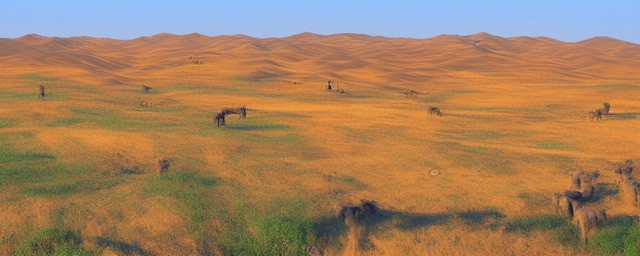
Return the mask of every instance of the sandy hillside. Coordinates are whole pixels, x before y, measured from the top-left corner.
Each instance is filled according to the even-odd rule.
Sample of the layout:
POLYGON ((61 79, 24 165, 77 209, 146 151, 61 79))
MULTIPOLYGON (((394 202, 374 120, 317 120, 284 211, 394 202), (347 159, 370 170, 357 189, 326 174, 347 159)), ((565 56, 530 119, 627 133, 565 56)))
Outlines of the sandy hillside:
POLYGON ((46 250, 33 245, 50 236, 63 241, 69 248, 99 255, 304 255, 306 245, 316 245, 327 255, 559 255, 632 253, 640 249, 640 230, 632 219, 639 211, 623 198, 613 172, 618 162, 633 158, 640 169, 640 45, 601 36, 572 44, 545 37, 500 37, 484 33, 467 36, 444 35, 428 39, 386 38, 355 34, 321 35, 305 33, 283 38, 160 34, 128 40, 82 37, 60 38, 29 35, 0 42, 0 255, 46 250), (577 170, 600 171, 595 196, 582 203, 606 209, 611 221, 585 245, 580 245, 577 227, 555 213, 548 197, 570 187, 568 174, 577 170), (374 199, 382 210, 375 216, 361 221, 358 228, 347 228, 334 217, 335 204, 374 199), (235 107, 247 105, 247 119, 228 116, 226 127, 215 127, 211 117, 223 107, 235 107), (590 121, 586 115, 606 102, 611 103, 611 114, 602 121, 590 121), (169 171, 159 176, 154 160, 160 156, 172 159, 169 171), (444 116, 428 116, 427 106, 440 107, 444 116), (329 79, 346 93, 324 90, 329 79), (46 85, 46 99, 37 100, 38 84, 46 85), (418 91, 417 98, 405 98, 406 89, 418 91), (149 94, 142 91, 142 84, 154 87, 149 94), (141 102, 153 103, 152 107, 140 107, 141 102))

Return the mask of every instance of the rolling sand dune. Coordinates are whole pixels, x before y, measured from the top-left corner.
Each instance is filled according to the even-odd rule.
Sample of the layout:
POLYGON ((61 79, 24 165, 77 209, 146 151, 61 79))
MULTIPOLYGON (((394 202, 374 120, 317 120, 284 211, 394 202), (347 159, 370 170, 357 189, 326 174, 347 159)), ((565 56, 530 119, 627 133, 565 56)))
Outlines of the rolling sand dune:
POLYGON ((640 250, 640 232, 633 218, 639 211, 624 200, 612 170, 618 162, 631 159, 640 164, 640 45, 602 37, 571 43, 543 37, 501 37, 483 33, 468 36, 444 35, 427 39, 389 38, 356 34, 320 35, 304 33, 282 38, 254 38, 242 35, 218 36, 161 34, 129 40, 82 37, 60 38, 29 35, 0 42, 0 256, 37 249, 38 241, 54 241, 55 246, 111 255, 305 255, 304 246, 315 245, 327 255, 588 255, 630 253, 640 250), (580 245, 578 228, 554 212, 549 197, 569 187, 568 173, 581 169, 601 171, 595 199, 584 204, 606 208, 612 220, 587 246, 580 245), (356 202, 363 198, 377 201, 383 212, 350 231, 334 217, 333 205, 356 202), (225 127, 215 127, 213 117, 222 107, 248 106, 247 119, 229 116, 225 127), (589 121, 586 115, 606 102, 612 103, 611 114, 603 121, 589 121), (170 171, 158 175, 156 158, 171 158, 170 171), (324 90, 328 80, 345 90, 345 94, 324 90), (440 107, 444 116, 428 116, 427 106, 440 107), (38 84, 46 85, 46 99, 37 100, 38 84), (405 98, 406 89, 419 92, 418 98, 405 98), (150 93, 143 93, 141 84, 153 87, 150 93))

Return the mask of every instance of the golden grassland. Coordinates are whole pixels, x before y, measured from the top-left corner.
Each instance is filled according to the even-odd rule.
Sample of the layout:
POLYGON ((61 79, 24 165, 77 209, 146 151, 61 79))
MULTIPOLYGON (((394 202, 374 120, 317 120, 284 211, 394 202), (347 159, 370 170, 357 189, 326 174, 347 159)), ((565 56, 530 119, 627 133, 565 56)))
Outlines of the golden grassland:
MULTIPOLYGON (((507 40, 482 34, 460 39, 483 38, 484 48, 470 52, 471 46, 449 48, 453 35, 426 42, 401 39, 325 37, 303 34, 287 39, 256 40, 237 36, 214 44, 216 51, 199 48, 198 35, 142 38, 116 50, 104 47, 118 44, 115 40, 78 38, 63 40, 24 37, 0 42, 21 54, 0 53, 0 254, 29 253, 43 237, 63 237, 70 251, 109 255, 207 255, 304 254, 304 245, 316 244, 328 255, 545 255, 608 254, 603 246, 579 244, 577 228, 554 213, 548 197, 569 187, 568 172, 581 169, 601 171, 598 199, 591 203, 605 208, 612 219, 608 233, 620 231, 616 227, 633 225, 627 218, 639 213, 622 199, 612 171, 616 163, 630 158, 640 162, 640 77, 638 59, 624 57, 640 55, 634 45, 607 56, 581 54, 582 48, 565 43, 555 48, 536 48, 536 43, 561 44, 551 39, 516 38, 507 40), (379 217, 364 221, 360 232, 350 232, 332 216, 336 203, 357 202, 363 198, 376 200, 384 211, 379 217), (225 127, 215 127, 211 118, 219 108, 248 105, 247 119, 229 116, 225 127), (606 121, 588 121, 586 113, 600 107, 605 100, 613 105, 606 121), (154 170, 157 156, 173 159, 169 172, 159 176, 154 170), (326 80, 337 81, 347 94, 324 91, 326 80), (177 46, 191 39, 194 52, 171 50, 172 39, 177 46), (562 56, 562 61, 548 57, 525 62, 542 51, 562 56), (428 116, 426 106, 440 106, 445 116, 428 116), (46 84, 47 98, 37 101, 37 84, 46 84), (411 88, 423 94, 409 100, 400 92, 411 88), (204 65, 189 65, 190 54, 206 61, 204 65), (306 40, 321 41, 316 48, 302 49, 306 40), (143 93, 141 83, 153 86, 152 93, 143 93), (376 49, 381 44, 395 46, 397 50, 376 49), (517 59, 500 51, 522 52, 517 59), (139 106, 142 101, 154 103, 150 109, 139 106), (15 50, 27 44, 37 50, 15 50), (393 55, 405 51, 413 58, 393 55)), ((607 239, 640 238, 638 227, 624 230, 635 234, 597 234, 607 239)), ((597 53, 604 43, 593 40, 584 44, 597 53)), ((633 253, 631 244, 613 245, 633 253)))

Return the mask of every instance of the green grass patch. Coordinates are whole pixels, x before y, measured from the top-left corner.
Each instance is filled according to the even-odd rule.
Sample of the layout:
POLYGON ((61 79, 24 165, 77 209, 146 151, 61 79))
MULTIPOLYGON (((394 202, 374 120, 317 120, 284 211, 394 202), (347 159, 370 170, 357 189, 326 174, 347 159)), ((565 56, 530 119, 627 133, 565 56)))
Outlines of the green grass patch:
POLYGON ((14 126, 14 121, 5 119, 0 119, 0 128, 6 128, 14 126))
POLYGON ((31 151, 21 152, 16 151, 6 146, 0 146, 0 164, 9 163, 22 162, 45 161, 49 161, 55 159, 54 155, 43 153, 35 153, 31 151))
POLYGON ((37 99, 37 90, 36 93, 31 94, 21 93, 12 93, 0 92, 0 99, 37 99))
POLYGON ((274 208, 272 212, 258 215, 257 210, 247 205, 240 204, 241 216, 235 216, 235 220, 230 220, 230 230, 226 231, 223 238, 220 242, 224 256, 225 255, 309 255, 304 251, 305 246, 312 244, 316 240, 316 236, 313 220, 306 215, 307 209, 307 204, 299 200, 297 201, 282 203, 277 202, 273 204, 274 208))
POLYGON ((63 118, 54 121, 47 124, 47 126, 56 127, 66 127, 71 126, 78 123, 81 123, 83 120, 79 118, 63 118))
POLYGON ((588 240, 588 247, 600 255, 640 255, 640 228, 637 220, 630 217, 619 217, 611 220, 606 227, 600 230, 588 240))
POLYGON ((35 73, 33 74, 27 74, 20 76, 21 78, 33 81, 40 82, 49 82, 56 81, 57 79, 49 77, 44 76, 40 74, 35 74, 35 73))
POLYGON ((93 108, 74 108, 70 110, 73 112, 73 116, 56 120, 47 124, 48 126, 55 127, 68 127, 83 123, 89 123, 94 124, 104 129, 121 131, 124 130, 134 131, 149 130, 160 131, 173 128, 177 124, 169 123, 164 123, 161 119, 149 117, 132 117, 121 114, 112 110, 93 108))
POLYGON ((184 205, 189 222, 189 229, 196 239, 200 251, 210 253, 210 247, 207 240, 212 236, 211 231, 205 224, 217 210, 207 201, 207 197, 215 197, 212 193, 217 180, 209 177, 205 177, 193 172, 173 171, 151 178, 146 186, 146 192, 152 195, 159 195, 171 197, 176 199, 184 205))
POLYGON ((30 256, 32 255, 37 256, 41 255, 62 256, 87 256, 96 255, 96 253, 82 246, 82 238, 76 233, 74 231, 55 228, 46 228, 38 231, 30 237, 22 247, 16 251, 15 256, 30 256))

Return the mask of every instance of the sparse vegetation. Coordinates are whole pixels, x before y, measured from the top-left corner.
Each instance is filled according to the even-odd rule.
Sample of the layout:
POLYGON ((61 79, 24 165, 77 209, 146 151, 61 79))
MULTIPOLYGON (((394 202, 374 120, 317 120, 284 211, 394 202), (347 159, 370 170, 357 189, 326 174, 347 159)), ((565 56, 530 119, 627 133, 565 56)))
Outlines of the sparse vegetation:
MULTIPOLYGON (((99 55, 93 55, 89 44, 82 52, 88 59, 67 59, 63 48, 55 65, 34 67, 8 60, 0 64, 0 113, 0 255, 197 255, 307 255, 304 247, 314 245, 326 255, 360 254, 367 255, 546 255, 638 255, 639 225, 609 169, 613 162, 640 154, 636 134, 640 119, 635 73, 574 60, 562 59, 563 69, 542 68, 557 56, 544 56, 544 63, 537 63, 529 50, 515 57, 497 46, 482 53, 482 59, 499 51, 507 64, 483 62, 477 55, 461 65, 452 54, 440 55, 437 44, 403 55, 402 51, 423 44, 421 40, 388 41, 383 37, 352 55, 358 35, 344 35, 337 39, 323 36, 290 44, 278 38, 279 46, 258 38, 237 44, 233 35, 215 44, 190 38, 195 47, 158 43, 145 45, 143 37, 137 43, 149 48, 142 53, 127 40, 118 41, 123 47, 103 47, 99 55), (550 205, 549 191, 565 192, 568 169, 603 170, 595 197, 583 203, 587 206, 606 207, 612 219, 581 245, 579 228, 550 205), (357 202, 364 197, 377 200, 384 212, 349 228, 333 212, 335 204, 357 202), (228 116, 224 127, 216 127, 212 118, 224 108, 240 106, 248 104, 246 119, 228 116), (171 62, 183 51, 198 51, 207 64, 182 66, 171 62), (608 100, 613 104, 606 122, 589 122, 585 115, 608 100), (323 87, 328 79, 341 81, 349 91, 329 94, 323 87), (443 117, 429 116, 427 106, 440 107, 443 117), (38 101, 38 84, 45 84, 47 97, 38 101), (244 49, 270 49, 258 58, 244 49), (160 174, 157 159, 171 160, 160 174), (511 65, 524 67, 511 76, 511 65), (414 89, 420 93, 415 99, 413 93, 399 94, 414 89), (154 86, 145 94, 142 83, 154 86)), ((604 54, 606 46, 594 61, 616 62, 617 54, 604 54)), ((473 50, 484 45, 464 45, 468 37, 446 36, 473 50)), ((559 52, 541 48, 533 53, 559 52)), ((496 38, 505 44, 515 39, 496 38)))
POLYGON ((26 243, 14 254, 17 256, 32 256, 41 255, 64 256, 89 256, 97 254, 87 249, 82 246, 82 238, 74 231, 55 228, 47 228, 38 231, 28 239, 26 243))

